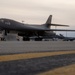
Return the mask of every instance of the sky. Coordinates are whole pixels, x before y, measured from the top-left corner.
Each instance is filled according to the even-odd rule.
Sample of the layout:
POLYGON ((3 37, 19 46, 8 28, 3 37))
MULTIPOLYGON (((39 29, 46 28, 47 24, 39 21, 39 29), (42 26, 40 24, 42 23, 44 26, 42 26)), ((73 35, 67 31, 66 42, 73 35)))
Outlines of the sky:
MULTIPOLYGON (((7 18, 15 20, 20 22, 24 21, 24 23, 33 24, 44 24, 46 21, 49 15, 53 15, 52 19, 52 23, 63 24, 69 25, 71 27, 63 28, 65 27, 60 28, 62 27, 57 27, 58 30, 58 28, 63 29, 75 29, 75 0, 0 0, 0 18, 7 18)), ((75 32, 67 32, 67 36, 72 36, 70 37, 74 36, 75 38, 75 32)), ((55 32, 58 34, 62 33, 65 37, 66 36, 66 32, 55 32)), ((52 28, 54 28, 53 26, 52 28)))

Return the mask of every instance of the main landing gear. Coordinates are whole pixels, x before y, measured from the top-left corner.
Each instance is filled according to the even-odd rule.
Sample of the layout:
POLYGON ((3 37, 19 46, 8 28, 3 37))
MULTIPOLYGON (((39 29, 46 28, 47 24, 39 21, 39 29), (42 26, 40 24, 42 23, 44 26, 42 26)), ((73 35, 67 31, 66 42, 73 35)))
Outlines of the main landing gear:
POLYGON ((23 37, 23 41, 30 41, 30 38, 28 37, 23 37))
MULTIPOLYGON (((37 37, 32 39, 35 41, 42 41, 43 38, 41 37, 37 37)), ((30 41, 30 38, 28 37, 23 37, 23 41, 30 41)))
POLYGON ((42 41, 43 38, 39 37, 34 39, 36 40, 34 41, 42 41))

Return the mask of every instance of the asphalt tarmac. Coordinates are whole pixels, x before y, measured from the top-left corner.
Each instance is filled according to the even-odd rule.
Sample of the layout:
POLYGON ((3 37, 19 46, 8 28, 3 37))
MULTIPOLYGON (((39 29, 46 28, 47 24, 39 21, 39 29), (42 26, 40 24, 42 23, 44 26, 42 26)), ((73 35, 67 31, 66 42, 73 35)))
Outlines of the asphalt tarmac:
POLYGON ((28 59, 24 59, 12 61, 0 62, 0 75, 34 75, 45 72, 50 70, 54 70, 53 69, 61 67, 66 66, 73 64, 75 64, 75 54, 62 54, 64 55, 59 55, 51 56, 43 57, 28 59))

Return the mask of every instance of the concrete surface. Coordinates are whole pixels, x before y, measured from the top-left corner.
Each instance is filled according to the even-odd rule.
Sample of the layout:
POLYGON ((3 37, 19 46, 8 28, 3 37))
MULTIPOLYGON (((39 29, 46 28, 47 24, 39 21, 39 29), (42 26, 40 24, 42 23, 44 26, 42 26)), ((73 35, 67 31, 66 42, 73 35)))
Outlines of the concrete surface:
POLYGON ((45 51, 43 52, 48 51, 56 51, 59 50, 57 51, 62 50, 75 50, 75 41, 72 42, 68 41, 69 42, 65 41, 0 41, 0 54, 4 54, 15 53, 20 53, 33 52, 40 52, 45 51))

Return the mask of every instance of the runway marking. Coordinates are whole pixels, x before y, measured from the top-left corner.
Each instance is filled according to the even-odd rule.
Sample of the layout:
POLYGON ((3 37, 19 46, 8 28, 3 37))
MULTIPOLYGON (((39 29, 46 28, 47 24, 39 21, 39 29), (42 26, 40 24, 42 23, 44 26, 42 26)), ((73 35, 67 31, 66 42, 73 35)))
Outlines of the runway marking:
POLYGON ((75 75, 75 64, 72 65, 60 68, 55 69, 50 71, 38 74, 36 75, 75 75))
POLYGON ((35 53, 30 53, 20 54, 8 55, 1 55, 0 58, 0 62, 6 61, 10 61, 23 59, 28 59, 41 57, 50 56, 59 55, 64 54, 68 54, 75 53, 75 51, 60 51, 56 52, 47 52, 35 53))

